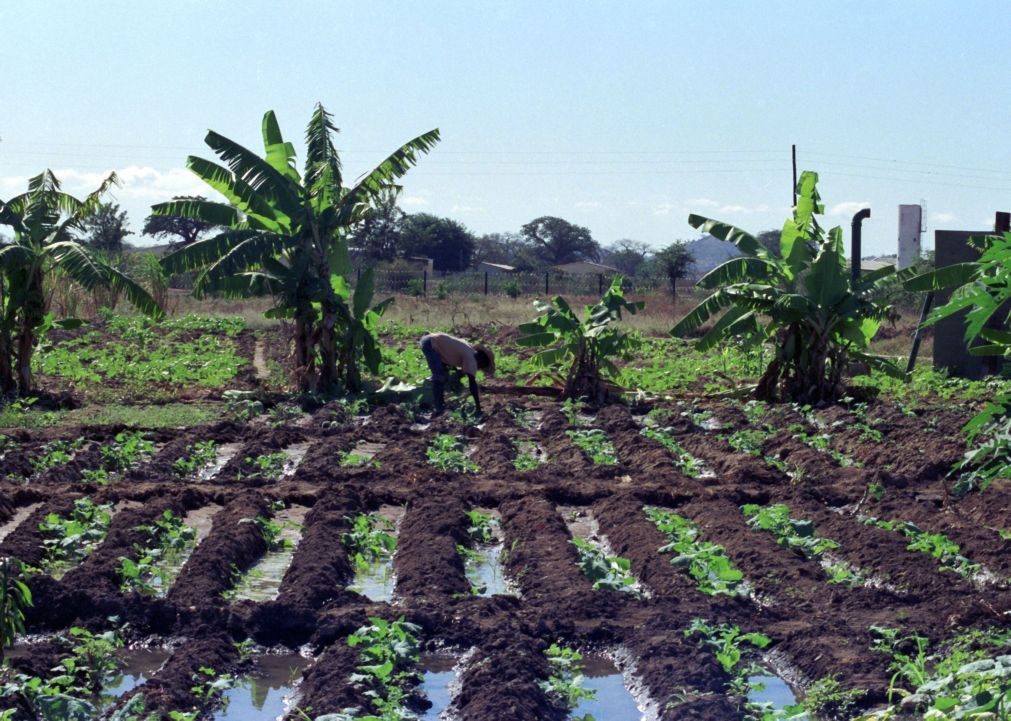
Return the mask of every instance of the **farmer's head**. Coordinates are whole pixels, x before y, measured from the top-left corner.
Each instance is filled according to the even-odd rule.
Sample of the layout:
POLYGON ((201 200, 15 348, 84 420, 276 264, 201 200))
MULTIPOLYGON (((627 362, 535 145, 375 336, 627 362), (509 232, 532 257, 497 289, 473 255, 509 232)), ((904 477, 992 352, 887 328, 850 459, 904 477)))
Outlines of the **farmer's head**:
POLYGON ((494 357, 492 352, 488 349, 482 346, 477 346, 475 350, 475 355, 477 366, 480 370, 484 371, 486 375, 494 375, 494 357))

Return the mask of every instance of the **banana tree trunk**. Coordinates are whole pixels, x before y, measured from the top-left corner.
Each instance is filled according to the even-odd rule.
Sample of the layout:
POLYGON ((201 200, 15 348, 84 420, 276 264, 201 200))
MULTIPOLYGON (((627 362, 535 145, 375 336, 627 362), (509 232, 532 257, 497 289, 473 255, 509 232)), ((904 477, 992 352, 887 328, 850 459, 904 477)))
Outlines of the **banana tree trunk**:
POLYGON ((327 393, 337 391, 339 384, 337 361, 337 348, 335 330, 337 318, 337 312, 332 300, 326 299, 321 302, 322 314, 319 342, 320 346, 320 390, 327 393))
POLYGON ((300 391, 307 392, 315 390, 315 366, 312 320, 303 313, 296 315, 294 336, 295 350, 295 373, 300 391))
MULTIPOLYGON (((8 330, 4 330, 0 332, 0 395, 7 397, 13 395, 17 387, 17 381, 14 374, 13 357, 13 345, 11 336, 8 330)), ((0 404, 2 404, 2 399, 0 399, 0 404)))
POLYGON ((36 268, 31 272, 28 288, 25 294, 25 306, 21 312, 21 320, 16 339, 16 368, 18 392, 21 396, 28 396, 33 389, 31 362, 37 338, 36 329, 42 325, 45 315, 45 299, 42 268, 36 268))

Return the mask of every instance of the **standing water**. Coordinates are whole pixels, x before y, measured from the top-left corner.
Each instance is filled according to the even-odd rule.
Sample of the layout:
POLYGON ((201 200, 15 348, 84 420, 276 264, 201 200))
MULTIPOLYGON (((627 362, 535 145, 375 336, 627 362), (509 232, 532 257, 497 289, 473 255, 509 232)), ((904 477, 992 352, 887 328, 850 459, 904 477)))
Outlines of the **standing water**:
POLYGON ((630 691, 625 684, 623 675, 609 658, 598 654, 591 654, 583 657, 584 688, 594 692, 594 698, 582 700, 572 711, 572 716, 592 715, 596 721, 644 721, 647 717, 643 710, 638 706, 630 691))
POLYGON ((767 671, 762 674, 748 677, 749 686, 748 701, 755 704, 770 704, 778 711, 790 706, 797 704, 797 699, 785 680, 767 671))
POLYGON ((305 667, 311 664, 310 660, 295 654, 269 655, 255 657, 251 674, 238 678, 235 685, 224 692, 222 699, 223 707, 213 715, 214 721, 271 721, 282 717, 291 709, 297 681, 305 667))
POLYGON ((163 577, 156 577, 152 583, 156 590, 157 595, 164 597, 168 592, 196 547, 209 535, 213 524, 213 519, 222 506, 215 504, 210 504, 188 512, 182 521, 184 525, 193 528, 196 532, 193 542, 184 549, 166 558, 164 562, 159 564, 159 568, 164 573, 163 577))
POLYGON ((199 481, 207 481, 215 477, 221 470, 238 452, 243 447, 241 443, 232 442, 218 445, 215 450, 215 458, 213 462, 198 471, 197 476, 199 481))
POLYGON ((421 690, 427 699, 432 705, 421 717, 421 721, 438 721, 449 706, 452 699, 452 686, 458 679, 458 673, 455 669, 457 658, 453 656, 442 654, 421 654, 418 670, 423 674, 421 690))
MULTIPOLYGON (((395 587, 395 575, 393 569, 393 559, 396 552, 382 553, 379 560, 364 567, 356 569, 355 577, 348 589, 361 594, 373 601, 391 601, 395 587)), ((379 508, 375 515, 379 517, 381 525, 377 529, 391 534, 396 537, 405 512, 404 507, 385 505, 379 508)))
POLYGON ((310 442, 302 442, 286 447, 282 451, 287 457, 282 475, 282 478, 290 477, 294 473, 301 462, 304 458, 311 444, 310 442))
POLYGON ((295 505, 279 512, 271 519, 281 526, 280 537, 280 546, 277 550, 269 551, 244 575, 237 585, 232 596, 236 599, 245 599, 261 602, 276 599, 284 576, 291 563, 302 533, 302 524, 309 510, 309 507, 295 505))
POLYGON ((167 649, 159 648, 139 648, 122 650, 118 655, 120 663, 119 673, 103 690, 103 698, 111 702, 149 680, 169 657, 170 653, 167 649))
POLYGON ((463 557, 465 573, 475 595, 488 596, 501 594, 510 595, 519 595, 514 585, 508 581, 504 574, 503 562, 504 544, 502 536, 500 516, 497 511, 482 509, 473 509, 472 514, 487 520, 479 527, 487 534, 483 537, 472 527, 470 536, 476 540, 472 548, 458 547, 463 557))

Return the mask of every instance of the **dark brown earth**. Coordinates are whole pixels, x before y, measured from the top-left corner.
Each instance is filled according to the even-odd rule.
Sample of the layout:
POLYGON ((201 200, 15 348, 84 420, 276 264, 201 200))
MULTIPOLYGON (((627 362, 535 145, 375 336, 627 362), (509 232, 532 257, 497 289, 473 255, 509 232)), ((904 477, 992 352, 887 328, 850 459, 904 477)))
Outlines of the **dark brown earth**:
POLYGON ((119 430, 112 427, 10 433, 19 445, 0 462, 0 523, 31 503, 43 504, 0 543, 0 553, 38 566, 44 538, 37 525, 50 512, 63 513, 88 490, 96 501, 137 502, 117 513, 106 541, 59 581, 38 573, 29 581, 38 602, 28 615, 29 632, 45 634, 79 626, 104 630, 111 615, 127 622, 132 639, 173 639, 170 662, 139 690, 160 711, 193 708, 192 677, 201 665, 232 673, 242 667, 233 643, 248 638, 266 646, 307 647, 314 659, 301 680, 299 705, 319 715, 370 704, 363 687, 350 681, 358 656, 345 640, 372 615, 418 623, 425 647, 467 653, 453 709, 464 721, 562 720, 566 714, 539 686, 550 672, 543 651, 551 643, 614 652, 666 719, 743 719, 742 699, 726 694, 727 676, 708 649, 684 632, 695 617, 768 634, 775 663, 799 688, 832 674, 846 687, 864 689, 864 708, 883 702, 889 679, 887 656, 871 650, 871 625, 897 627, 939 642, 965 630, 999 624, 1011 607, 1011 546, 997 531, 1009 529, 1011 485, 1002 480, 986 491, 955 499, 946 473, 965 450, 958 436, 937 431, 961 427, 972 409, 955 408, 931 417, 909 417, 885 401, 867 407, 881 440, 867 439, 846 407, 820 410, 813 417, 783 406, 750 421, 739 408, 723 403, 699 404, 725 426, 705 431, 670 402, 671 426, 680 444, 716 474, 689 479, 677 470, 667 449, 640 434, 643 418, 618 405, 601 409, 591 421, 613 441, 620 463, 594 466, 568 439, 569 423, 551 400, 489 397, 487 422, 480 428, 460 426, 445 416, 422 428, 396 406, 378 407, 366 422, 322 408, 307 422, 280 427, 226 423, 195 429, 151 432, 160 453, 108 486, 90 490, 80 483, 81 471, 99 464, 99 446, 119 430), (212 504, 220 505, 211 529, 164 600, 120 591, 116 569, 121 556, 135 557, 138 527, 170 508, 177 515, 212 504), (395 560, 395 602, 378 604, 347 588, 355 574, 340 540, 352 515, 385 505, 406 505, 395 560), (697 523, 706 539, 720 544, 751 585, 751 596, 705 596, 686 572, 657 550, 668 541, 643 514, 644 504, 669 508, 697 523), (273 501, 309 506, 300 543, 275 601, 226 601, 233 571, 251 568, 266 548, 250 517, 273 515, 273 501), (739 508, 742 503, 786 503, 795 518, 811 519, 820 535, 839 542, 838 558, 883 582, 854 588, 829 584, 821 566, 778 545, 772 535, 751 530, 739 508), (581 571, 559 505, 585 507, 616 554, 629 559, 649 598, 593 588, 581 571), (468 543, 466 510, 496 508, 508 554, 504 570, 523 596, 472 596, 456 546, 468 543), (947 534, 967 557, 993 572, 994 582, 974 581, 941 569, 933 558, 908 549, 904 536, 860 523, 859 515, 913 522, 925 530, 947 534), (171 466, 188 444, 209 438, 242 444, 238 454, 208 483, 176 477, 171 466), (426 462, 425 450, 438 432, 466 436, 480 473, 439 472, 426 462), (306 441, 311 447, 292 476, 275 483, 249 477, 245 458, 306 441), (80 436, 90 441, 68 465, 33 476, 29 460, 47 440, 80 436), (802 471, 793 477, 728 445, 727 436, 735 429, 773 427, 761 453, 802 471), (362 441, 386 444, 373 466, 342 467, 338 455, 362 441), (537 443, 549 460, 534 471, 517 472, 512 465, 518 439, 537 443), (831 448, 858 463, 849 467, 798 440, 796 425, 809 434, 831 432, 831 448), (521 427, 509 411, 520 407, 538 412, 536 427, 521 427), (868 491, 872 485, 885 491, 879 501, 868 491), (321 429, 320 420, 345 419, 321 429))

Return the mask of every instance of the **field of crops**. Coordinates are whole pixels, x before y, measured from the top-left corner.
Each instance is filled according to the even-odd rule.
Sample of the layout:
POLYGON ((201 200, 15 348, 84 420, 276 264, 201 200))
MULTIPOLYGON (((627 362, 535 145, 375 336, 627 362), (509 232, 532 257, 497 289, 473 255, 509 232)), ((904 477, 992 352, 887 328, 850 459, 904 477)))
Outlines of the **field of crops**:
MULTIPOLYGON (((270 341, 230 324, 134 328, 119 320, 103 355, 120 358, 119 346, 156 349, 155 359, 73 365, 71 352, 89 330, 67 334, 38 359, 43 387, 76 375, 76 394, 105 403, 171 402, 174 395, 217 405, 216 420, 180 427, 158 422, 155 409, 119 424, 67 423, 73 415, 25 409, 43 427, 6 429, 0 441, 0 554, 26 563, 34 604, 26 613, 27 636, 13 646, 2 692, 11 718, 30 718, 31 699, 63 699, 63 718, 141 718, 153 710, 176 718, 402 718, 517 719, 707 719, 856 718, 932 680, 951 661, 1001 664, 1011 603, 1011 490, 1006 480, 956 499, 948 472, 966 449, 958 430, 973 413, 972 403, 889 397, 819 409, 709 398, 668 379, 672 392, 594 410, 545 398, 485 394, 486 416, 480 423, 456 411, 432 421, 414 404, 333 401, 307 412, 269 392, 246 398, 225 392, 261 388, 274 350, 270 341), (182 348, 199 362, 158 365, 167 348, 182 348), (150 668, 136 666, 142 648, 150 668)), ((411 331, 391 332, 402 377, 423 373, 411 331)), ((628 368, 679 367, 656 353, 671 350, 658 341, 628 368)), ((522 369, 523 353, 515 354, 504 378, 522 369)))

